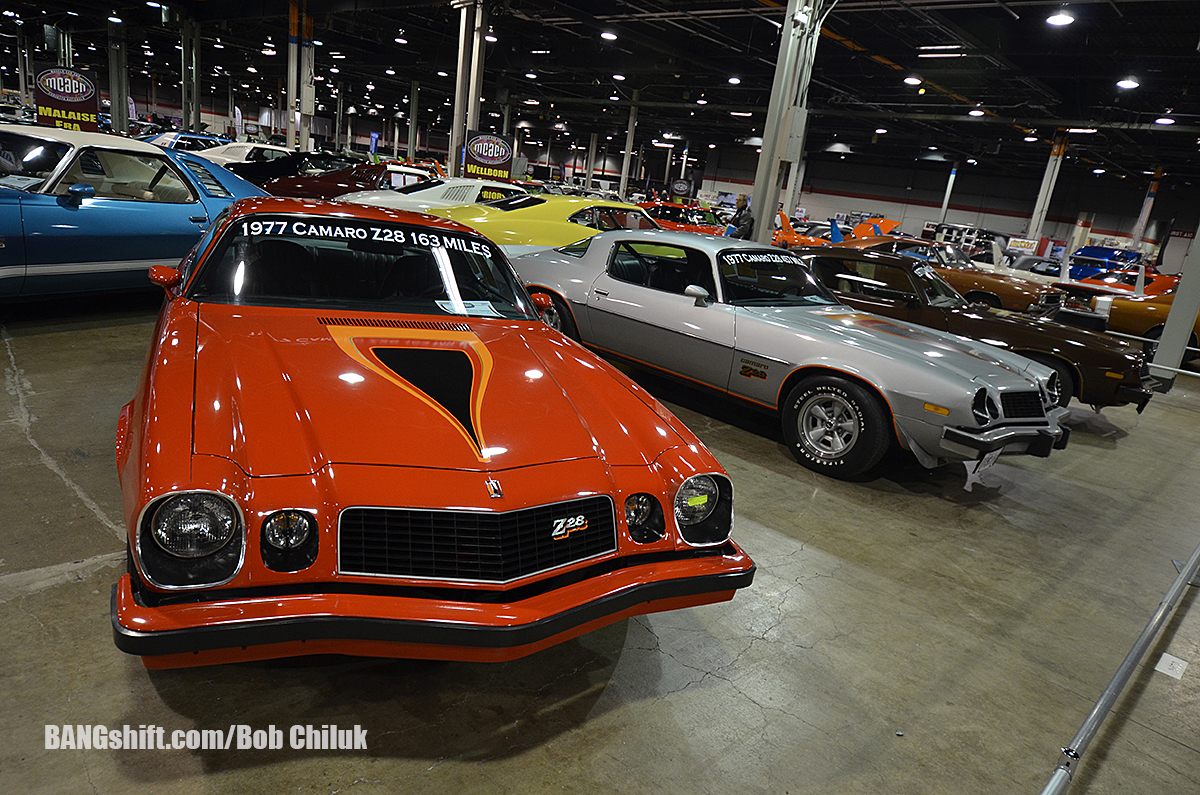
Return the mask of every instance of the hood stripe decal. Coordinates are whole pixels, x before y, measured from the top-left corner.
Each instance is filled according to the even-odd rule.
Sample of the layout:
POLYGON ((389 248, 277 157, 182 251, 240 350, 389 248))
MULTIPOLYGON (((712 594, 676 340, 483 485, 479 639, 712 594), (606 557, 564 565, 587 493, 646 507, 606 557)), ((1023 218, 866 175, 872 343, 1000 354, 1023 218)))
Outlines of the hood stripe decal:
POLYGON ((341 326, 328 324, 327 329, 337 346, 351 358, 366 368, 406 391, 435 411, 454 427, 471 448, 480 462, 490 463, 490 456, 484 453, 486 446, 480 424, 484 394, 493 368, 493 359, 486 345, 467 327, 462 331, 414 329, 402 334, 387 334, 369 325, 341 326), (396 350, 402 348, 461 352, 469 361, 472 374, 468 388, 467 409, 452 413, 440 402, 387 366, 376 353, 376 349, 396 350), (462 415, 466 422, 461 421, 456 414, 462 415))
POLYGON ((338 317, 318 317, 317 322, 326 326, 349 326, 363 328, 393 328, 468 332, 472 331, 470 326, 461 322, 399 320, 383 318, 361 319, 338 317))

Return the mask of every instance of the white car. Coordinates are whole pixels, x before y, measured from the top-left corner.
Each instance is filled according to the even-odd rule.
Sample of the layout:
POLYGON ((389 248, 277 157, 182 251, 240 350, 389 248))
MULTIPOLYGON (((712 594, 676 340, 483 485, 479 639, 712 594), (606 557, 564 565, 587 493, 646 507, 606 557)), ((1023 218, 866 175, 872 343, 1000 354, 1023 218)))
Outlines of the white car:
POLYGON ((279 146, 261 143, 243 142, 235 142, 213 147, 197 154, 220 165, 236 162, 260 162, 272 160, 291 154, 292 150, 279 146))
POLYGON ((337 197, 336 201, 420 212, 451 206, 496 200, 526 193, 521 187, 505 182, 467 178, 438 178, 391 189, 353 192, 337 197))

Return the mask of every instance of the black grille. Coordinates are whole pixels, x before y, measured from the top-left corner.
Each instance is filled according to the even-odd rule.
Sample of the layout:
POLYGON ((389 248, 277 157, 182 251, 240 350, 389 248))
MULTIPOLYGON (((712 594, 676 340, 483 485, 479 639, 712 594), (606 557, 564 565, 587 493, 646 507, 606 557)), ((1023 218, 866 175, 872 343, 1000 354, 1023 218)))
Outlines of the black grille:
POLYGON ((509 512, 443 511, 391 508, 350 508, 342 511, 339 530, 339 569, 340 573, 468 581, 507 582, 609 552, 616 549, 615 519, 612 500, 605 495, 509 512), (586 528, 567 527, 567 521, 581 516, 586 519, 586 528), (565 537, 554 538, 556 523, 565 537))
POLYGON ((1039 392, 1005 392, 1001 394, 1001 399, 1004 416, 1009 419, 1026 418, 1042 418, 1046 415, 1039 392))

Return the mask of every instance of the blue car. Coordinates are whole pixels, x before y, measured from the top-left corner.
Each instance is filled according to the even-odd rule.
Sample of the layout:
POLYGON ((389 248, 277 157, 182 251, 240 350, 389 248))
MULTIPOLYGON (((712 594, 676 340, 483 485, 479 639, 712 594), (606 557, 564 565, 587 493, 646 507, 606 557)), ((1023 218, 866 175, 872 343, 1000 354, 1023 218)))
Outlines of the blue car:
POLYGON ((1069 259, 1071 279, 1076 280, 1090 278, 1106 271, 1136 269, 1142 260, 1142 252, 1099 246, 1084 246, 1073 253, 1069 259))
POLYGON ((0 300, 38 295, 127 289, 146 286, 148 267, 157 264, 176 266, 196 243, 205 227, 226 207, 239 198, 265 195, 260 189, 211 162, 185 152, 173 151, 114 135, 68 131, 54 128, 0 124, 0 300))

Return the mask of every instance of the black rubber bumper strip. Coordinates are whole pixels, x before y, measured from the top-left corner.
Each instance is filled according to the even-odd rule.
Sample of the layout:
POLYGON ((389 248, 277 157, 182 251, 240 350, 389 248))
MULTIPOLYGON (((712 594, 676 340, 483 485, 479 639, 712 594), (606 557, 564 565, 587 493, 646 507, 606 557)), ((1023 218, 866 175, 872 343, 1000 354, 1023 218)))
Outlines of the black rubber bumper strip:
POLYGON ((117 584, 113 584, 110 610, 115 645, 122 651, 143 657, 310 640, 376 641, 474 648, 512 648, 538 642, 598 619, 617 613, 646 602, 740 589, 752 584, 756 566, 748 570, 646 583, 523 625, 499 627, 364 617, 317 616, 245 622, 154 632, 131 630, 119 624, 117 604, 117 584))
POLYGON ((1028 442, 1027 454, 1037 457, 1048 457, 1052 449, 1064 449, 1067 445, 1071 431, 1064 426, 1059 426, 1057 438, 1049 429, 1040 429, 1033 433, 1018 434, 993 440, 984 440, 954 428, 947 428, 944 432, 943 439, 980 451, 982 455, 1021 442, 1028 442))

